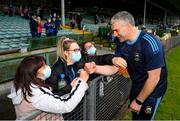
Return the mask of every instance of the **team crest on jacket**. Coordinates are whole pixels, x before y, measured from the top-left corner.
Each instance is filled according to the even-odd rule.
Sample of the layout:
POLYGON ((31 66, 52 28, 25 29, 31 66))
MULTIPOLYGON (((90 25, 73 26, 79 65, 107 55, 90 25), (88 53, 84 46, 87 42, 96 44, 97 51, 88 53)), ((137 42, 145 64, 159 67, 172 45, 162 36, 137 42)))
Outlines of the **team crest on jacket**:
POLYGON ((151 114, 152 112, 152 107, 150 106, 146 106, 145 113, 147 114, 151 114))
POLYGON ((140 54, 139 53, 135 53, 134 58, 135 61, 140 61, 140 54))

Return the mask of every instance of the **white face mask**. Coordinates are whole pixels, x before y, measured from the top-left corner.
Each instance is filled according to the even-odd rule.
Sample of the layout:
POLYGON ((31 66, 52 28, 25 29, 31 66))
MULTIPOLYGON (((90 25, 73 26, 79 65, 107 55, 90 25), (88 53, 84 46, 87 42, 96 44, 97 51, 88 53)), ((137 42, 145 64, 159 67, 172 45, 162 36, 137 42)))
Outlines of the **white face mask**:
POLYGON ((87 54, 90 55, 95 55, 96 51, 96 48, 93 46, 91 47, 87 50, 87 54))
POLYGON ((43 71, 43 75, 44 75, 43 79, 46 80, 49 76, 50 78, 51 73, 51 69, 48 65, 43 71))
POLYGON ((80 61, 81 57, 81 55, 80 51, 78 52, 73 52, 71 58, 72 62, 75 63, 79 61, 80 61))

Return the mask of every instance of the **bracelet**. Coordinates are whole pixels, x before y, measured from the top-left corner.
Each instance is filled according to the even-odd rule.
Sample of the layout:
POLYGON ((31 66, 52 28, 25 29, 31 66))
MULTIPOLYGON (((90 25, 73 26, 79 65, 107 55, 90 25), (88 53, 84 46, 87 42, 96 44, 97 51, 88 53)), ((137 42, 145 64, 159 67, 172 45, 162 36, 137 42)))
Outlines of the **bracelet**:
POLYGON ((135 100, 138 105, 142 105, 143 103, 136 98, 135 100))

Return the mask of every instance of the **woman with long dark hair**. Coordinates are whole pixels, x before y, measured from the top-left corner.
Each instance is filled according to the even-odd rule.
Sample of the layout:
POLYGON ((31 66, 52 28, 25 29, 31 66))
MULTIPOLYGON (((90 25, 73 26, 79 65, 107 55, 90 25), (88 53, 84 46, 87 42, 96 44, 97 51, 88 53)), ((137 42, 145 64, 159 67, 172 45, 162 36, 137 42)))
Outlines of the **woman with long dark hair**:
POLYGON ((15 108, 17 119, 21 119, 21 117, 25 116, 33 111, 37 109, 47 112, 58 113, 65 113, 70 112, 76 107, 83 97, 88 87, 87 83, 86 83, 89 77, 88 73, 86 71, 82 70, 81 69, 80 76, 74 79, 74 84, 72 84, 72 89, 68 96, 64 97, 55 95, 51 92, 51 88, 43 81, 51 75, 51 68, 46 64, 45 59, 41 56, 32 56, 30 57, 26 57, 20 64, 18 68, 15 76, 14 83, 11 90, 11 94, 8 97, 12 99, 12 101, 15 106, 15 108))

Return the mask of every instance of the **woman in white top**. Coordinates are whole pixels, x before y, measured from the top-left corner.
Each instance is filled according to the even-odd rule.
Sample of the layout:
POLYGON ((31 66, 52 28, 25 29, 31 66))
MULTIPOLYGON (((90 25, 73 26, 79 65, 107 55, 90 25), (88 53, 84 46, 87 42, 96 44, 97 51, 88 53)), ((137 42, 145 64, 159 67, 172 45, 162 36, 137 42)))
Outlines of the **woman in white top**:
POLYGON ((80 76, 74 79, 73 82, 73 86, 71 91, 68 95, 59 97, 58 95, 54 95, 51 91, 51 88, 46 84, 45 84, 44 80, 50 76, 51 72, 51 70, 49 66, 45 64, 45 59, 41 56, 33 56, 29 57, 26 57, 20 64, 18 68, 15 76, 14 83, 11 90, 11 94, 8 97, 12 99, 13 104, 15 105, 16 117, 18 119, 20 119, 25 116, 38 109, 42 111, 54 113, 65 113, 70 112, 76 107, 83 97, 88 87, 87 82, 89 76, 87 72, 83 70, 80 72, 80 76))

